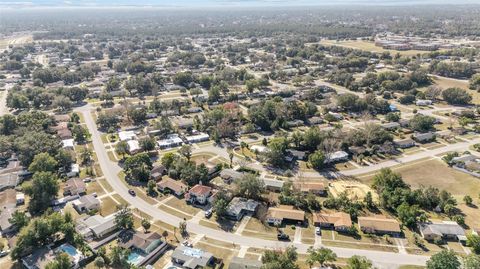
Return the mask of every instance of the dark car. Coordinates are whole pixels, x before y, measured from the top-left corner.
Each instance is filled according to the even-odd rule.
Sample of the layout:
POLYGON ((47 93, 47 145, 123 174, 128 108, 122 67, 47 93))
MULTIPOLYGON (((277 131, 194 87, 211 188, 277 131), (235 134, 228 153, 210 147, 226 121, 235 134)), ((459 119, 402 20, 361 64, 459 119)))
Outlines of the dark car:
POLYGON ((136 194, 134 190, 130 189, 129 188, 128 192, 130 195, 135 196, 136 196, 136 194))
POLYGON ((277 238, 278 240, 287 241, 289 240, 289 235, 286 234, 282 232, 278 232, 280 233, 277 233, 277 238))

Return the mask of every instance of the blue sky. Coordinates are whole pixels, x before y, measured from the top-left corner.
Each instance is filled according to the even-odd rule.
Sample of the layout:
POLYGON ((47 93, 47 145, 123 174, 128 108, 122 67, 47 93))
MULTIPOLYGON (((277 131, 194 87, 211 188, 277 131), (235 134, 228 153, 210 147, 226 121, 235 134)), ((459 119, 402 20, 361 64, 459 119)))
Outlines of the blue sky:
POLYGON ((0 0, 0 6, 90 6, 150 6, 148 5, 163 7, 188 7, 241 6, 294 6, 327 5, 405 5, 428 4, 480 4, 480 0, 0 0))

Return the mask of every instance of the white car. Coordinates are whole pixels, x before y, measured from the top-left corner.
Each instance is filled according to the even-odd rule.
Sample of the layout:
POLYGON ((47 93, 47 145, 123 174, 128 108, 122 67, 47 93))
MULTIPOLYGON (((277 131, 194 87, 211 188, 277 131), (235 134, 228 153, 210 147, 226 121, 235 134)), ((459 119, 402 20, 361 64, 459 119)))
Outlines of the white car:
POLYGON ((315 230, 315 234, 317 235, 321 235, 321 228, 320 227, 316 227, 315 230))

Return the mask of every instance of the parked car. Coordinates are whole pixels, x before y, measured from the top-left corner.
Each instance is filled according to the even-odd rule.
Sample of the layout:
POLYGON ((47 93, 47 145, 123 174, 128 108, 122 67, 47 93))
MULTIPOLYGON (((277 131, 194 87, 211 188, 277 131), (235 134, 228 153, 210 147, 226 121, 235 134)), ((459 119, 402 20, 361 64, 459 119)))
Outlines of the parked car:
POLYGON ((210 210, 205 211, 205 216, 206 218, 210 218, 213 214, 213 210, 212 209, 208 209, 210 210))
POLYGON ((289 235, 286 234, 282 232, 278 232, 277 234, 277 238, 278 240, 287 241, 289 240, 289 235))
POLYGON ((315 234, 317 235, 321 235, 321 228, 320 227, 316 227, 315 230, 315 234))
POLYGON ((129 189, 128 192, 130 195, 135 196, 136 196, 136 194, 134 190, 133 189, 129 189))

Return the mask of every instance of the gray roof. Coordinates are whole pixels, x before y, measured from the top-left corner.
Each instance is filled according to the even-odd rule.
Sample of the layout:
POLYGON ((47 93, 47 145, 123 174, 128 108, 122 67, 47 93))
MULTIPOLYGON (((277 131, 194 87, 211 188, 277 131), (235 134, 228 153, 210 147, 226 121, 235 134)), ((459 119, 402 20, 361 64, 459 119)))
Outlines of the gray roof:
POLYGON ((426 140, 431 139, 433 138, 435 134, 431 132, 426 132, 428 133, 416 133, 412 136, 416 139, 419 140, 426 140))
POLYGON ((271 187, 282 188, 284 183, 284 181, 277 180, 273 179, 268 179, 264 178, 262 179, 265 185, 265 187, 271 187))
POLYGON ((231 216, 238 216, 240 215, 242 211, 247 211, 253 213, 255 212, 259 204, 258 202, 251 199, 247 199, 239 197, 234 197, 230 202, 227 209, 227 214, 231 216))
POLYGON ((181 245, 176 248, 172 254, 172 259, 178 260, 183 262, 183 266, 187 268, 191 268, 193 269, 199 266, 205 267, 206 265, 210 263, 211 259, 213 258, 213 254, 202 250, 188 247, 181 245))
POLYGON ((237 257, 233 257, 230 262, 229 269, 260 269, 262 265, 262 262, 258 260, 243 258, 237 257))
POLYGON ((12 172, 14 173, 1 174, 0 177, 0 190, 6 189, 9 188, 15 188, 20 182, 20 180, 16 172, 12 172))
POLYGON ((236 171, 232 169, 225 169, 220 172, 220 177, 224 179, 232 179, 234 180, 242 178, 244 174, 240 172, 236 171))
POLYGON ((86 216, 88 217, 82 218, 77 220, 77 231, 79 230, 88 229, 92 231, 95 235, 102 235, 105 231, 109 231, 113 227, 115 226, 115 218, 114 214, 111 214, 111 215, 104 217, 100 215, 86 216))
POLYGON ((422 234, 435 234, 443 236, 448 235, 465 236, 465 230, 459 225, 455 222, 447 221, 443 221, 445 222, 437 223, 423 223, 419 224, 419 227, 422 234))

